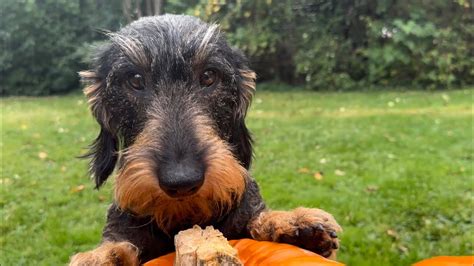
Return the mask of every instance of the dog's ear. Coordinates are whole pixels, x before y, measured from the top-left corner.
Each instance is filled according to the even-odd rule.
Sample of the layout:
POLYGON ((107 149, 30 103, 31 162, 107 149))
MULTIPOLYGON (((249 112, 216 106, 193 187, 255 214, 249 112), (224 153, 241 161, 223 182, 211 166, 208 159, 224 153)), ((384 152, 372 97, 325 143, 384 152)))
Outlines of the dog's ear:
POLYGON ((98 136, 91 145, 90 148, 89 153, 84 156, 91 159, 90 166, 90 172, 93 176, 96 184, 96 188, 99 188, 106 180, 110 176, 114 169, 118 158, 117 151, 117 146, 118 144, 116 138, 107 130, 102 127, 98 136))
POLYGON ((82 81, 89 85, 83 90, 86 96, 92 113, 95 118, 101 127, 99 135, 90 146, 90 151, 82 158, 90 158, 90 172, 94 179, 96 184, 96 188, 99 188, 113 171, 118 158, 118 144, 117 137, 112 132, 110 125, 110 116, 99 99, 101 99, 100 94, 105 88, 105 82, 93 71, 83 71, 79 73, 82 81))
POLYGON ((256 74, 252 70, 245 68, 247 69, 239 69, 240 77, 238 80, 238 87, 239 93, 237 110, 234 119, 234 127, 231 134, 230 143, 235 147, 236 155, 242 164, 247 169, 249 169, 251 164, 253 154, 252 147, 253 140, 249 131, 246 126, 245 121, 246 114, 251 102, 255 89, 256 74))

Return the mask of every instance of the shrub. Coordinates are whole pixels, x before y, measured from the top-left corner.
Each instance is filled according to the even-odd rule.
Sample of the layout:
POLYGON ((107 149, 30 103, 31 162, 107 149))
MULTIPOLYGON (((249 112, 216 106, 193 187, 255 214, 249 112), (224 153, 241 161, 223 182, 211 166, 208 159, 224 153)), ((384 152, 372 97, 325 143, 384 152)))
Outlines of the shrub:
POLYGON ((101 34, 95 29, 103 27, 113 29, 119 26, 119 17, 107 16, 107 12, 114 10, 113 6, 114 2, 120 6, 119 1, 111 1, 109 5, 90 0, 86 1, 50 0, 37 1, 27 0, 20 1, 12 0, 6 0, 1 3, 2 14, 0 18, 0 34, 4 47, 0 52, 0 70, 1 78, 0 89, 1 95, 48 95, 66 92, 79 87, 77 72, 86 66, 82 58, 85 52, 81 50, 86 42, 101 39, 101 34))

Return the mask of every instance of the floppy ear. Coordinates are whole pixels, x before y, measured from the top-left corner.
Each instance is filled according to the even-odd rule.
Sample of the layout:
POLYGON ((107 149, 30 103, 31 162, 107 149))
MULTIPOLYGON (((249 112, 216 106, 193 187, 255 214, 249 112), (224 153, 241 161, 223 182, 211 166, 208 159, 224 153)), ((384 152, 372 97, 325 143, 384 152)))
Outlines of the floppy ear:
POLYGON ((83 90, 86 96, 92 113, 95 118, 101 127, 99 135, 90 146, 90 151, 82 158, 90 158, 90 167, 89 171, 94 178, 96 184, 96 188, 99 188, 113 171, 118 158, 118 142, 110 127, 110 116, 100 101, 100 94, 106 86, 94 71, 83 71, 79 73, 83 82, 90 84, 83 90))
POLYGON ((252 157, 253 156, 252 145, 253 141, 251 135, 246 126, 245 121, 246 114, 254 93, 256 76, 255 72, 249 69, 240 69, 240 77, 238 80, 239 97, 238 98, 238 107, 234 119, 233 128, 229 142, 234 146, 237 158, 247 170, 250 168, 252 157))

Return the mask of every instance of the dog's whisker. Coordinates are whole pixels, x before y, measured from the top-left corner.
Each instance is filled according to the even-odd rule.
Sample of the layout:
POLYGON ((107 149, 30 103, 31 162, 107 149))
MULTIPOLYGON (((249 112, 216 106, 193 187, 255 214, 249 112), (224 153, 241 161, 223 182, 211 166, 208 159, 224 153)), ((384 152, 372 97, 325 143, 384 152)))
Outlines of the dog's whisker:
POLYGON ((149 221, 144 224, 135 226, 130 226, 127 228, 134 229, 141 228, 146 226, 149 225, 154 222, 154 219, 152 218, 150 218, 149 221))

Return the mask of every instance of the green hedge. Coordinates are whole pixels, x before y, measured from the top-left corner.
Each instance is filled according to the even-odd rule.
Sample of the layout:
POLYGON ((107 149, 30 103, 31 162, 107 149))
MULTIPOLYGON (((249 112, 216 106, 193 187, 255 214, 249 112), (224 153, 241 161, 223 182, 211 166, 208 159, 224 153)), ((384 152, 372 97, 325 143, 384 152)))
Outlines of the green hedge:
POLYGON ((101 38, 97 29, 117 29, 120 24, 120 1, 97 1, 44 0, 40 1, 26 0, 2 0, 0 8, 0 36, 4 47, 0 53, 0 69, 1 77, 0 90, 2 95, 46 95, 63 93, 79 87, 78 71, 88 65, 84 63, 84 56, 90 52, 85 50, 87 43, 101 38))
MULTIPOLYGON (((198 16, 207 21, 219 22, 231 43, 244 51, 251 59, 253 68, 257 71, 260 80, 278 80, 292 84, 305 84, 310 90, 354 90, 373 86, 380 87, 407 86, 411 88, 445 89, 474 83, 474 20, 472 4, 469 0, 438 1, 380 0, 284 0, 280 1, 264 0, 188 0, 184 1, 168 0, 165 5, 165 11, 171 13, 185 13, 198 16)), ((2 95, 46 95, 66 92, 79 87, 77 72, 85 67, 90 44, 105 39, 100 29, 115 30, 125 23, 121 0, 102 1, 98 0, 2 0, 0 4, 0 35, 2 47, 0 54, 0 90, 2 95)), ((143 8, 147 8, 144 1, 134 0, 141 2, 143 8)))
POLYGON ((196 13, 208 20, 218 20, 229 32, 230 39, 244 50, 253 59, 255 68, 267 79, 281 79, 288 82, 302 82, 310 89, 319 90, 344 90, 363 89, 373 86, 380 87, 407 86, 411 88, 445 89, 474 83, 474 15, 472 3, 466 0, 446 1, 430 0, 426 1, 394 0, 318 0, 276 1, 240 1, 223 7, 212 1, 203 1, 196 13))

